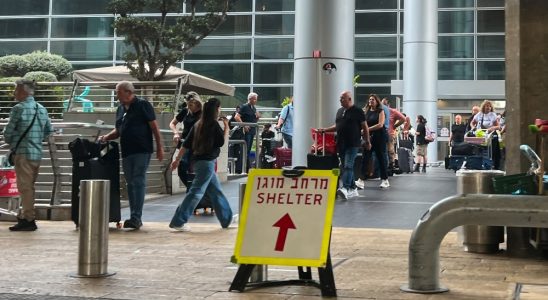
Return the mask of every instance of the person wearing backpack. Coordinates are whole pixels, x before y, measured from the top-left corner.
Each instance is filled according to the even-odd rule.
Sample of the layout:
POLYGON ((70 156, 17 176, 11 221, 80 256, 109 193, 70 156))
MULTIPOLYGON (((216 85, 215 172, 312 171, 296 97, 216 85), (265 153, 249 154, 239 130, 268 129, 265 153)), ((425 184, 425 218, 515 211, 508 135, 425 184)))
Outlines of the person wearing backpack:
POLYGON ((417 158, 416 163, 414 170, 416 172, 420 172, 420 166, 422 163, 422 172, 424 173, 426 172, 427 154, 427 150, 428 142, 426 139, 426 124, 427 122, 423 115, 418 115, 416 121, 417 126, 416 127, 416 134, 415 132, 416 140, 416 154, 417 158))

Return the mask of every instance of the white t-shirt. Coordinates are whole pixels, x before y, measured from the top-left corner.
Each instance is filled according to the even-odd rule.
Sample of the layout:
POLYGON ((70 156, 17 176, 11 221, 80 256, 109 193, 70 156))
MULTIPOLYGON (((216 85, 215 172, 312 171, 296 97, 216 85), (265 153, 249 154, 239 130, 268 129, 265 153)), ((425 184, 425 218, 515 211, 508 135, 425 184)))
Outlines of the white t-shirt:
POLYGON ((486 114, 479 112, 474 116, 474 120, 477 122, 478 126, 476 126, 476 128, 480 128, 487 129, 490 127, 494 126, 494 124, 497 120, 497 116, 495 112, 490 112, 486 114))

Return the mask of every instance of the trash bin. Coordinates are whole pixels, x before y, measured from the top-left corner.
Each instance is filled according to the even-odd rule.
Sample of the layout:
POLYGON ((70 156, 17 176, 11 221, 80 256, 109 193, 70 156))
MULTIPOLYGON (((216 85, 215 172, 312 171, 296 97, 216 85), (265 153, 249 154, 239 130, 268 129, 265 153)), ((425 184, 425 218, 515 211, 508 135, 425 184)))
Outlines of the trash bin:
MULTIPOLYGON (((463 228, 463 242, 466 251, 474 253, 493 253, 499 251, 499 244, 504 242, 504 227, 500 226, 466 225, 463 228)), ((495 177, 505 175, 505 172, 497 170, 459 170, 456 174, 458 179, 457 184, 457 192, 463 194, 494 194, 493 179, 495 177)))

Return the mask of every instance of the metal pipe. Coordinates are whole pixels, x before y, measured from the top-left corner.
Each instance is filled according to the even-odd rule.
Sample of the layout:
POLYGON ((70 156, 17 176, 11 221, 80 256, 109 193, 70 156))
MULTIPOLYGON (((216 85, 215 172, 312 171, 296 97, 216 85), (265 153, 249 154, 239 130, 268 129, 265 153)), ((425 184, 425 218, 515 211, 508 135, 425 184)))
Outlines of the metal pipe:
POLYGON ((449 291, 444 287, 440 286, 439 279, 439 248, 442 240, 449 231, 458 226, 465 225, 479 225, 525 227, 539 227, 544 228, 548 227, 548 196, 484 194, 463 194, 446 198, 435 204, 422 216, 412 234, 409 245, 409 267, 408 284, 401 287, 401 291, 417 293, 439 293, 449 291))
POLYGON ((76 277, 104 277, 114 275, 114 273, 108 273, 108 238, 109 228, 108 224, 109 218, 110 190, 110 180, 80 180, 80 195, 79 228, 80 232, 79 239, 78 272, 76 277))
MULTIPOLYGON (((250 276, 249 282, 255 282, 253 283, 267 281, 268 279, 268 265, 255 265, 252 272, 250 276)), ((240 183, 239 188, 239 212, 241 216, 243 202, 244 200, 246 185, 246 183, 240 183)))

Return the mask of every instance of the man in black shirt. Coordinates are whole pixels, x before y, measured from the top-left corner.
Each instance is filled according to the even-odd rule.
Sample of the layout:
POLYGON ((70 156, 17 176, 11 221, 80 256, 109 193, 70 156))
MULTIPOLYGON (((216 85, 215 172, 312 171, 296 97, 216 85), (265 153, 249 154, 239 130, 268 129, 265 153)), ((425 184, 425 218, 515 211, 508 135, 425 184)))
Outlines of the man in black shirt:
POLYGON ((451 128, 451 132, 449 140, 449 143, 451 146, 464 142, 464 137, 466 130, 466 126, 462 121, 462 116, 460 115, 456 115, 455 118, 455 122, 452 126, 451 128))
POLYGON ((353 173, 355 159, 362 146, 362 138, 363 136, 364 145, 367 149, 371 148, 369 132, 368 127, 365 121, 365 115, 364 111, 353 104, 350 91, 345 91, 341 93, 340 100, 341 108, 337 111, 336 116, 335 124, 327 128, 319 128, 320 133, 336 131, 337 135, 337 151, 341 161, 342 169, 341 177, 343 186, 337 191, 337 195, 343 199, 359 196, 354 179, 354 171, 353 173))
MULTIPOLYGON (((256 109, 256 104, 258 100, 258 94, 251 92, 248 96, 248 102, 240 107, 240 111, 236 114, 234 118, 237 122, 256 123, 260 117, 260 113, 256 109)), ((244 126, 244 133, 245 131, 244 139, 247 144, 247 155, 249 159, 249 157, 256 132, 256 128, 251 126, 244 126)), ((248 163, 248 169, 250 166, 248 163)))
POLYGON ((130 209, 130 219, 125 220, 123 228, 139 229, 142 225, 141 219, 146 189, 146 174, 151 156, 154 150, 153 143, 153 136, 156 146, 156 156, 159 161, 163 161, 163 146, 160 132, 153 107, 147 100, 139 98, 135 95, 135 89, 132 83, 127 81, 122 81, 116 85, 116 95, 120 103, 116 113, 116 126, 111 132, 98 138, 100 142, 116 139, 120 138, 122 157, 122 165, 124 172, 128 194, 130 209))

